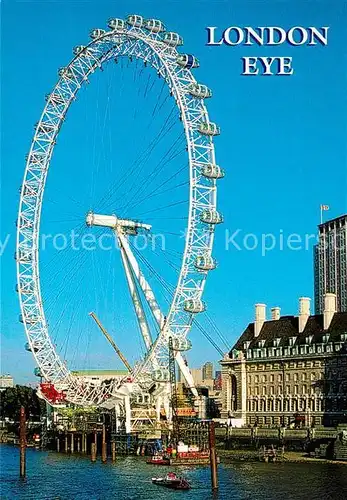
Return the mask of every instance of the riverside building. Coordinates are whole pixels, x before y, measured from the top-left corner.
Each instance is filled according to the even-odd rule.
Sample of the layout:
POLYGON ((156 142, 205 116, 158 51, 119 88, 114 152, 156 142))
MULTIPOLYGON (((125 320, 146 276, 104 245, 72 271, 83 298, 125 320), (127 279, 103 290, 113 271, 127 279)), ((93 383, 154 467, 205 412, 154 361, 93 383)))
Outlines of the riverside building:
POLYGON ((324 296, 323 314, 310 315, 310 298, 299 298, 299 316, 281 316, 279 307, 271 308, 271 320, 266 320, 266 305, 260 304, 255 305, 255 321, 249 324, 231 350, 221 362, 222 368, 222 418, 232 417, 246 425, 272 426, 291 425, 298 419, 305 425, 324 425, 333 426, 347 421, 347 312, 337 312, 336 294, 328 293, 324 296))

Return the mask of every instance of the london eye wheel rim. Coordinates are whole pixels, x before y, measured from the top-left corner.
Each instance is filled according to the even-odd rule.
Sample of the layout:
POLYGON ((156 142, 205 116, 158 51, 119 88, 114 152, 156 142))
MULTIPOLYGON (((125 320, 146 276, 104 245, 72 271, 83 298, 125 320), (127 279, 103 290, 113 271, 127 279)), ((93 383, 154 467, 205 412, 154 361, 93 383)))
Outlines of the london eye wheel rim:
POLYGON ((179 110, 186 138, 189 168, 189 209, 186 239, 179 276, 165 325, 144 360, 136 367, 136 376, 147 369, 153 356, 157 355, 163 366, 167 366, 167 336, 185 338, 189 332, 194 314, 184 310, 184 302, 189 299, 201 300, 207 273, 196 272, 195 259, 202 254, 211 256, 214 236, 213 226, 203 223, 199 217, 203 210, 216 210, 216 179, 209 179, 200 174, 205 164, 215 164, 215 155, 212 137, 202 135, 198 129, 200 122, 209 123, 208 113, 203 100, 189 94, 189 85, 197 83, 190 69, 177 63, 179 53, 176 48, 166 44, 163 40, 165 33, 156 33, 132 26, 101 33, 99 37, 93 39, 84 49, 79 51, 72 60, 60 73, 60 77, 48 99, 36 128, 27 160, 21 192, 17 225, 16 259, 17 263, 17 280, 22 320, 31 350, 44 378, 53 383, 58 383, 67 388, 70 401, 81 404, 98 403, 104 398, 105 392, 112 394, 113 387, 103 388, 87 387, 74 378, 59 356, 51 340, 43 306, 40 283, 39 254, 40 222, 44 189, 55 142, 66 114, 81 87, 92 73, 108 60, 122 56, 135 57, 151 65, 166 82, 179 110))

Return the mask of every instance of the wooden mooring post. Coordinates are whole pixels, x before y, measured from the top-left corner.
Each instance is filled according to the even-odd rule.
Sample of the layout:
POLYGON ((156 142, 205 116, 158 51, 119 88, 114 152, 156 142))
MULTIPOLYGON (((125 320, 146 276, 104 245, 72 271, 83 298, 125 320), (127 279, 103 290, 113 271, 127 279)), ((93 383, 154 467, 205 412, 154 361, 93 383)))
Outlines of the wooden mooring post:
POLYGON ((88 434, 84 433, 82 435, 82 453, 87 453, 87 435, 88 434))
POLYGON ((92 442, 91 445, 91 460, 92 462, 96 462, 96 446, 95 442, 92 442))
POLYGON ((20 409, 20 476, 21 478, 25 478, 26 474, 26 419, 25 410, 23 406, 20 409))
POLYGON ((107 461, 107 450, 106 433, 106 429, 105 424, 103 424, 102 431, 102 441, 101 458, 103 463, 106 463, 107 461))
POLYGON ((71 439, 70 452, 73 453, 74 453, 74 434, 75 433, 71 432, 71 439))
POLYGON ((115 462, 116 460, 116 442, 113 440, 111 443, 111 450, 112 462, 115 462))
POLYGON ((60 439, 59 434, 56 439, 56 451, 59 452, 60 452, 60 439))
POLYGON ((218 478, 217 463, 217 459, 215 443, 215 424, 213 421, 209 422, 209 438, 210 458, 211 476, 211 480, 212 490, 217 490, 218 488, 218 478))
POLYGON ((81 449, 81 438, 78 434, 77 439, 77 452, 80 453, 81 449))

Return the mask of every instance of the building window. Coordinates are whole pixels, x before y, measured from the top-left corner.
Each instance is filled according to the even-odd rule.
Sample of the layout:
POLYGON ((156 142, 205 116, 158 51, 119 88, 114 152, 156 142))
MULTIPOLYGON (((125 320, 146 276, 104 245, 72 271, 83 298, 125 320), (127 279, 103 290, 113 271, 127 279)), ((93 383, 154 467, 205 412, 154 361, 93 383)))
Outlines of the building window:
POLYGON ((286 394, 290 394, 290 387, 288 384, 286 387, 286 394))
POLYGON ((307 385, 305 384, 303 384, 302 389, 302 394, 306 394, 307 392, 307 385))
POLYGON ((259 383, 259 376, 257 375, 255 375, 255 382, 256 384, 259 383))
POLYGON ((288 372, 286 375, 286 381, 289 382, 290 380, 290 375, 288 372))
POLYGON ((270 382, 274 382, 274 376, 272 373, 270 376, 270 382))
POLYGON ((295 385, 294 388, 294 394, 297 395, 298 393, 298 385, 295 385))
POLYGON ((279 374, 278 377, 278 382, 282 382, 282 374, 279 374))
POLYGON ((302 381, 306 381, 306 373, 302 373, 302 381))
POLYGON ((265 395, 266 395, 266 386, 263 386, 262 389, 262 394, 265 395))
POLYGON ((266 383, 266 378, 267 380, 266 375, 263 375, 262 378, 262 382, 265 383, 266 383))
POLYGON ((294 373, 294 381, 297 382, 298 380, 298 373, 294 373))

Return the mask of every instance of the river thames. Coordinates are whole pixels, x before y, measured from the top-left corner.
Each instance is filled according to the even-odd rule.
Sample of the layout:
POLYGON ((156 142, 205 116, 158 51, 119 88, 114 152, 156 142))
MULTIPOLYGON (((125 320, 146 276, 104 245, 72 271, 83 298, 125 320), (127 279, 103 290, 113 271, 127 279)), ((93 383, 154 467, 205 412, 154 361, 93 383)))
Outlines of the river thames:
POLYGON ((279 463, 269 464, 258 462, 227 463, 219 465, 219 492, 213 496, 210 490, 210 471, 208 467, 200 467, 180 468, 179 472, 185 475, 191 483, 192 488, 189 492, 165 490, 151 483, 151 476, 163 475, 168 471, 168 467, 154 467, 145 463, 144 459, 137 457, 118 458, 115 464, 98 462, 93 464, 88 457, 31 449, 27 449, 27 479, 19 480, 19 448, 8 445, 1 445, 0 449, 1 463, 1 500, 19 499, 86 500, 106 500, 110 499, 125 500, 169 500, 183 497, 192 500, 226 499, 239 500, 326 500, 345 500, 347 496, 347 466, 342 464, 320 463, 279 463))

